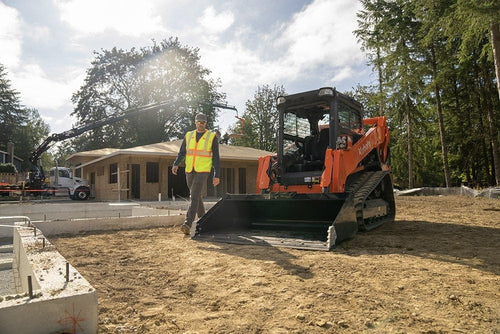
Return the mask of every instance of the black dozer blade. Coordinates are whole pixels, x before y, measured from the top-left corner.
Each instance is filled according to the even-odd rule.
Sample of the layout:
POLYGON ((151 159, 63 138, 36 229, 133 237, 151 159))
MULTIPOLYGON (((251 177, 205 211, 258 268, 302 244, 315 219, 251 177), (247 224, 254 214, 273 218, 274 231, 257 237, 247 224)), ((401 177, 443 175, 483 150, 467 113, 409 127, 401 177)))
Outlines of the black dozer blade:
POLYGON ((374 228, 389 220, 393 221, 395 211, 391 180, 386 178, 384 173, 369 176, 370 182, 363 182, 366 195, 360 195, 358 188, 344 194, 308 194, 286 193, 272 193, 260 195, 239 195, 227 194, 220 200, 198 221, 192 239, 242 244, 266 245, 292 248, 329 251, 334 245, 344 240, 351 238, 357 233, 358 229, 367 230, 374 228), (376 187, 385 189, 381 198, 369 199, 376 187), (375 184, 371 189, 366 189, 366 183, 375 184))

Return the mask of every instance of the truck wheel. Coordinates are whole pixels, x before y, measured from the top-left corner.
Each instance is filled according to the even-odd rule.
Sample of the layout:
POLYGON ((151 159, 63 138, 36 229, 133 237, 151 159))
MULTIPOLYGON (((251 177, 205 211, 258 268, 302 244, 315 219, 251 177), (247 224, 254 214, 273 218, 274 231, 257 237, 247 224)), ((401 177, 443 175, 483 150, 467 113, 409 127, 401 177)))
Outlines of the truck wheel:
POLYGON ((80 200, 87 200, 89 196, 89 191, 84 189, 77 189, 74 194, 74 198, 80 200))

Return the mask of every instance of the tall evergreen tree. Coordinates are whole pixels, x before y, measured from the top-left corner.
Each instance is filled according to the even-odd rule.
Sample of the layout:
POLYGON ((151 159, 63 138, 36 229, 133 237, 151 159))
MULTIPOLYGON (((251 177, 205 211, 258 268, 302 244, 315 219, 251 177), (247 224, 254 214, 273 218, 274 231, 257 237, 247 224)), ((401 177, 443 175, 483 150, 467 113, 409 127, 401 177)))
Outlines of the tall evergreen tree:
MULTIPOLYGON (((27 171, 31 169, 31 165, 29 161, 31 154, 42 140, 49 135, 49 126, 40 116, 36 109, 30 109, 26 108, 21 105, 20 95, 15 89, 11 87, 10 81, 7 77, 7 73, 4 66, 0 63, 0 149, 5 150, 8 142, 11 141, 15 144, 15 155, 22 158, 21 171, 27 171)), ((47 155, 42 158, 51 160, 47 155)))
POLYGON ((7 143, 14 140, 14 136, 17 126, 26 122, 27 116, 20 103, 19 93, 11 87, 11 83, 7 76, 6 68, 0 63, 0 148, 4 150, 7 146, 7 143))
POLYGON ((368 110, 373 113, 373 105, 383 106, 391 128, 392 163, 396 181, 403 183, 402 178, 407 176, 409 186, 418 185, 466 182, 473 186, 498 183, 498 132, 500 113, 500 102, 495 91, 494 53, 496 42, 495 26, 500 14, 499 5, 492 1, 464 0, 407 0, 362 0, 363 9, 358 13, 358 28, 355 32, 369 57, 370 63, 379 76, 377 94, 370 86, 357 91, 367 100, 368 110), (437 159, 440 155, 442 167, 439 171, 437 159), (408 171, 402 170, 405 163, 408 171))
POLYGON ((406 133, 406 149, 399 147, 402 152, 407 151, 407 164, 408 186, 413 187, 415 179, 414 174, 414 140, 413 136, 414 122, 417 117, 418 105, 422 90, 421 79, 423 70, 420 64, 421 54, 418 44, 417 34, 420 23, 415 19, 410 2, 401 0, 391 1, 379 0, 374 2, 366 1, 361 2, 364 8, 362 15, 358 15, 360 27, 356 32, 366 49, 374 53, 377 60, 377 71, 384 70, 383 74, 378 76, 385 78, 385 89, 379 90, 380 92, 387 91, 388 97, 388 103, 393 107, 393 115, 400 120, 400 124, 405 126, 406 130, 400 129, 406 133))
POLYGON ((496 185, 500 185, 500 152, 498 132, 500 114, 498 106, 495 108, 496 101, 500 100, 500 67, 500 32, 499 28, 500 18, 500 3, 493 1, 467 0, 456 0, 443 20, 443 28, 450 41, 460 39, 459 52, 459 58, 461 62, 468 62, 473 59, 477 60, 473 70, 476 74, 478 93, 481 94, 490 89, 489 85, 492 65, 495 69, 494 77, 496 77, 498 99, 490 102, 490 94, 486 93, 489 97, 481 102, 481 107, 485 113, 486 120, 485 133, 489 134, 488 140, 492 157, 491 177, 495 179, 496 185))
POLYGON ((431 0, 416 0, 414 6, 417 19, 422 22, 419 33, 419 38, 420 44, 424 50, 424 62, 427 66, 429 81, 427 85, 427 92, 430 96, 434 95, 434 98, 439 128, 439 134, 444 175, 446 187, 451 187, 451 174, 449 166, 448 151, 441 97, 442 91, 441 87, 445 84, 445 75, 441 74, 446 72, 450 64, 449 59, 453 59, 452 51, 446 47, 446 39, 442 32, 439 23, 441 19, 451 5, 453 0, 443 0, 439 1, 431 0))

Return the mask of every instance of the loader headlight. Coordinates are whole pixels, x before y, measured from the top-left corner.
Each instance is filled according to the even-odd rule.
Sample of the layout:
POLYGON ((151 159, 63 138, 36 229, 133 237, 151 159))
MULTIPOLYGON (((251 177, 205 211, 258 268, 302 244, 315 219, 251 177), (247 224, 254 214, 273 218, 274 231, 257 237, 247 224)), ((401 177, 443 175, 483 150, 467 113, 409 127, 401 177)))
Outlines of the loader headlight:
POLYGON ((286 102, 286 101, 285 97, 281 96, 277 98, 277 105, 280 105, 286 102))
POLYGON ((319 90, 318 96, 322 96, 327 95, 333 96, 334 94, 334 92, 332 88, 323 88, 319 90))

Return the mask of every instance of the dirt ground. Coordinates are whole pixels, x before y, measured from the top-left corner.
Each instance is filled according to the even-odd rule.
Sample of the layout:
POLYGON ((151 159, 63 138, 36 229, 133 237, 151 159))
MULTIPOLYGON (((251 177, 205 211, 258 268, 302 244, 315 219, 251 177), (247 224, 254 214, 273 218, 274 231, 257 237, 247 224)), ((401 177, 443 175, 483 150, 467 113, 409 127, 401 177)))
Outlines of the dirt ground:
POLYGON ((425 197, 396 197, 397 212, 396 221, 343 243, 331 252, 308 251, 257 246, 246 246, 195 241, 181 234, 177 228, 162 228, 81 235, 76 237, 59 237, 51 240, 63 254, 98 291, 99 313, 99 333, 494 333, 500 333, 500 200, 478 198, 429 196, 425 197))

